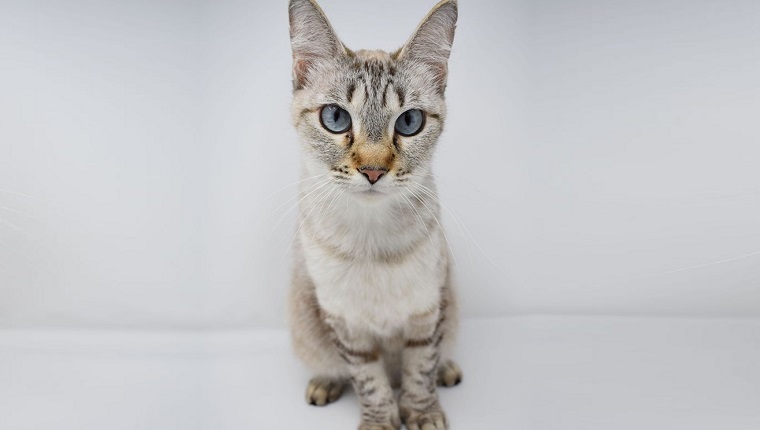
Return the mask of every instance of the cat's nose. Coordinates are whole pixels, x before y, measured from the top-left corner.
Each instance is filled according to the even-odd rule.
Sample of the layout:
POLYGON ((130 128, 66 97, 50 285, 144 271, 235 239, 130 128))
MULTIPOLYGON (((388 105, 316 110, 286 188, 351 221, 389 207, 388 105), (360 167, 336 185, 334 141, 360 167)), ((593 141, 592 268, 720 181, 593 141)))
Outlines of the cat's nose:
POLYGON ((358 169, 367 179, 371 184, 375 184, 380 178, 382 176, 387 172, 387 169, 375 166, 364 166, 358 169))

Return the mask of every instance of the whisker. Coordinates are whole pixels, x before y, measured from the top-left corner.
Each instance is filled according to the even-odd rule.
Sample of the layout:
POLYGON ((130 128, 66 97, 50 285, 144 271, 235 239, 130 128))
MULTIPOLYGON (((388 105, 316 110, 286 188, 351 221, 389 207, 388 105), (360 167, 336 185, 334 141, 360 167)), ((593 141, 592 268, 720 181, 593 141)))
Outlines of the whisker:
POLYGON ((470 237, 473 242, 480 251, 495 268, 508 277, 508 273, 499 266, 493 260, 483 249, 476 240, 465 224, 463 224, 464 229, 470 237))
POLYGON ((25 260, 31 265, 36 267, 40 267, 44 269, 47 271, 42 265, 38 265, 38 263, 27 256, 27 255, 5 243, 2 241, 0 241, 0 245, 10 250, 25 260))
MULTIPOLYGON (((508 275, 499 265, 495 263, 491 257, 487 254, 475 239, 474 237, 467 227, 465 223, 460 218, 461 225, 464 229, 469 237, 478 249, 495 268, 505 275, 508 275)), ((439 203, 448 210, 455 219, 459 218, 456 214, 440 201, 440 199, 436 197, 439 203)), ((418 183, 415 183, 420 186, 424 186, 418 183)))
POLYGON ((455 264, 455 268, 459 268, 458 262, 456 258, 453 250, 446 234, 445 230, 432 210, 425 202, 423 196, 417 196, 423 205, 429 212, 439 227, 444 238, 450 251, 455 264))
POLYGON ((343 195, 344 191, 343 189, 338 189, 339 193, 338 191, 335 196, 324 211, 322 211, 321 215, 318 220, 315 227, 315 231, 319 231, 321 226, 321 223, 324 217, 330 210, 337 199, 342 195, 343 195))
MULTIPOLYGON (((53 271, 49 268, 37 262, 24 253, 2 241, 0 241, 0 245, 1 245, 18 255, 25 260, 31 265, 49 274, 54 275, 53 271)), ((52 252, 52 250, 43 244, 28 232, 12 223, 0 217, 0 224, 3 224, 14 230, 26 235, 30 240, 42 248, 46 249, 48 251, 52 252)))
POLYGON ((304 224, 313 211, 319 207, 335 190, 334 188, 327 188, 326 190, 319 194, 315 198, 310 207, 311 207, 308 213, 304 216, 290 241, 283 253, 282 258, 284 258, 304 224))
POLYGON ((760 250, 759 250, 729 258, 722 259, 707 263, 684 267, 652 274, 642 276, 636 279, 642 279, 662 276, 704 268, 733 262, 749 258, 760 255, 760 250))
POLYGON ((49 248, 45 245, 38 239, 34 235, 15 224, 11 222, 6 219, 0 217, 0 223, 7 226, 15 231, 19 232, 27 237, 34 243, 40 247, 52 253, 54 252, 49 248))
POLYGON ((283 213, 275 224, 270 231, 268 235, 267 240, 271 239, 271 236, 279 225, 290 212, 304 199, 313 193, 317 191, 325 186, 329 184, 329 180, 324 180, 321 184, 304 195, 300 198, 294 203, 283 213))
POLYGON ((52 204, 53 203, 49 201, 38 197, 36 197, 22 193, 12 191, 5 189, 0 189, 0 192, 19 196, 38 201, 50 204, 52 204))
POLYGON ((431 244, 431 246, 434 246, 434 242, 432 238, 432 236, 428 228, 426 223, 419 212, 414 206, 411 201, 406 195, 402 194, 400 194, 401 197, 405 199, 407 203, 413 211, 415 213, 422 224, 429 237, 431 244))
POLYGON ((471 264, 473 262, 471 250, 467 237, 461 225, 457 215, 446 205, 442 202, 438 195, 431 190, 427 187, 421 184, 411 180, 411 185, 418 187, 417 189, 426 194, 432 198, 451 215, 461 234, 465 242, 469 259, 471 264))
MULTIPOLYGON (((297 211, 298 212, 296 221, 300 221, 290 242, 292 243, 303 225, 307 217, 309 217, 312 212, 318 208, 320 203, 332 193, 333 189, 329 187, 317 193, 312 199, 305 202, 303 206, 299 207, 297 211)), ((284 249, 286 253, 290 245, 284 249)))
POLYGON ((263 200, 265 201, 269 200, 277 194, 291 187, 299 184, 303 182, 317 178, 323 177, 328 175, 328 173, 324 173, 322 174, 316 175, 308 178, 302 179, 300 180, 285 186, 273 192, 267 197, 263 200))
POLYGON ((299 191, 299 193, 292 197, 291 197, 284 202, 279 205, 273 210, 271 215, 267 218, 270 218, 274 216, 280 208, 289 204, 295 199, 298 199, 299 194, 315 189, 316 186, 329 182, 329 179, 324 181, 317 181, 316 183, 308 185, 302 190, 299 191))
POLYGON ((2 206, 0 206, 0 209, 15 213, 21 216, 32 219, 39 220, 39 218, 32 216, 17 210, 8 207, 2 206))

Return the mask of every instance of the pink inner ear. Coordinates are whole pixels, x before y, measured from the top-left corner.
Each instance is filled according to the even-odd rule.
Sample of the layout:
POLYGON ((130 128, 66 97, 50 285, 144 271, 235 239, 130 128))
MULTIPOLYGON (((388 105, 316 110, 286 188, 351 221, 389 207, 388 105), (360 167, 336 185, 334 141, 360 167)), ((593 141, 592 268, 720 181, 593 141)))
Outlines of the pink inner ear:
POLYGON ((298 89, 305 85, 306 79, 307 70, 310 65, 310 61, 302 58, 294 58, 293 69, 294 85, 294 89, 298 89))
POLYGON ((447 63, 437 63, 429 65, 435 74, 435 82, 438 86, 438 90, 442 93, 445 91, 447 78, 447 74, 448 70, 447 63))

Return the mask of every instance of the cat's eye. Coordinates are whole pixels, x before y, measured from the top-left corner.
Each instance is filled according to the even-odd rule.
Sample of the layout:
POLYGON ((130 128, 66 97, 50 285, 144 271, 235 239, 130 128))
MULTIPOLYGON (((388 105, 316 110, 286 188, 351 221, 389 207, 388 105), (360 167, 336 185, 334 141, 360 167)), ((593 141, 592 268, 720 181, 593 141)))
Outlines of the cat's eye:
POLYGON ((396 120, 395 127, 396 132, 403 136, 413 136, 420 132, 424 125, 424 115, 422 111, 418 109, 411 109, 402 113, 396 120))
POLYGON ((348 112, 337 105, 331 104, 323 107, 320 114, 321 123, 324 128, 333 133, 343 133, 349 130, 351 126, 351 117, 348 112))

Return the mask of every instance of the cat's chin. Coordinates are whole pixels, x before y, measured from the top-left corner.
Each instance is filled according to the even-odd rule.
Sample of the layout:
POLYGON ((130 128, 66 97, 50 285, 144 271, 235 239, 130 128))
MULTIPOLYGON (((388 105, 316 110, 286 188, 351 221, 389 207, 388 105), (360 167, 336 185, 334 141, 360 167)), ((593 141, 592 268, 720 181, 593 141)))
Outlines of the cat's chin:
POLYGON ((378 201, 390 196, 388 192, 381 191, 375 188, 370 188, 368 189, 358 190, 351 193, 357 198, 366 201, 378 201))

